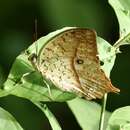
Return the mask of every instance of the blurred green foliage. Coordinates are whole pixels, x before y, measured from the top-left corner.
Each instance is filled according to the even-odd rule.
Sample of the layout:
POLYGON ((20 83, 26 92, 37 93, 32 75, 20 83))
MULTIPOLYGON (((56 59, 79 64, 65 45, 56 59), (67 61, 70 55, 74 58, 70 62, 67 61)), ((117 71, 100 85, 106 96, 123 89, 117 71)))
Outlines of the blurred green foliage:
MULTIPOLYGON (((22 0, 16 1, 18 0, 8 1, 8 0, 0 1, 0 63, 0 83, 4 82, 8 74, 12 64, 16 57, 18 55, 24 50, 31 44, 35 41, 34 36, 34 21, 36 17, 38 21, 38 38, 52 31, 56 30, 65 26, 72 26, 87 27, 92 28, 96 30, 98 35, 110 42, 113 43, 118 39, 118 22, 115 13, 106 0, 59 0, 40 0, 36 1, 27 0, 29 1, 22 0)), ((29 130, 41 130, 45 127, 47 130, 51 129, 47 120, 40 111, 32 103, 27 100, 18 98, 13 96, 8 96, 6 97, 0 98, 0 104, 3 108, 11 113, 18 121, 24 129, 29 130)), ((116 63, 113 69, 111 76, 112 82, 121 89, 120 95, 112 94, 109 95, 108 100, 107 109, 111 111, 121 106, 130 105, 129 98, 130 100, 129 90, 130 92, 130 82, 129 78, 130 68, 130 58, 129 60, 130 52, 130 47, 124 45, 121 49, 123 53, 117 55, 116 63)), ((68 108, 65 103, 48 103, 49 107, 56 116, 64 129, 80 129, 76 122, 76 121, 68 108)))

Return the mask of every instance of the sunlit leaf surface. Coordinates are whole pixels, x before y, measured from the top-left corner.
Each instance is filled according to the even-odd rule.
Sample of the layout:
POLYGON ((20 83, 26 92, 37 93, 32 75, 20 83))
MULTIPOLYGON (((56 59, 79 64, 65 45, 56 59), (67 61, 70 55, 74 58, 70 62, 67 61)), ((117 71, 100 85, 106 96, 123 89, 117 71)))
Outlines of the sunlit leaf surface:
POLYGON ((11 114, 3 109, 4 108, 0 108, 0 130, 23 130, 23 129, 11 114))
POLYGON ((127 107, 123 107, 118 109, 113 112, 109 120, 107 130, 130 130, 130 106, 125 106, 127 107))

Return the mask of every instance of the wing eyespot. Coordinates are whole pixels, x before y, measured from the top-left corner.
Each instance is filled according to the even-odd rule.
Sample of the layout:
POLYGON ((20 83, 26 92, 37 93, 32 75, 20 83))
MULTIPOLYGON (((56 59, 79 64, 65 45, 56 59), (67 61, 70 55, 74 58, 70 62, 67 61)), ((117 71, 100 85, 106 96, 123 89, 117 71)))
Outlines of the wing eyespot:
POLYGON ((85 62, 81 59, 77 59, 76 62, 78 64, 83 64, 85 62))

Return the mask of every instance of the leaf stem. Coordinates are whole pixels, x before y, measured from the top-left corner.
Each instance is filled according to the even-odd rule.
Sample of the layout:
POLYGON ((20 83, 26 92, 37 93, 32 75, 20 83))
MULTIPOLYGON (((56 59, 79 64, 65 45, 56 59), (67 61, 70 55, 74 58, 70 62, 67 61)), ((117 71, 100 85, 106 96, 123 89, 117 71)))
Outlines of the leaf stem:
POLYGON ((122 45, 126 44, 127 43, 128 44, 130 44, 126 42, 130 42, 129 40, 130 36, 130 33, 127 34, 127 35, 119 39, 113 46, 114 47, 117 49, 118 48, 122 45), (125 41, 126 43, 124 43, 125 41))
POLYGON ((43 104, 39 102, 33 101, 32 101, 45 115, 48 119, 52 128, 52 130, 62 130, 62 129, 59 123, 56 118, 46 105, 47 104, 43 104))
POLYGON ((107 93, 105 93, 105 96, 104 94, 102 105, 100 119, 99 126, 99 130, 103 130, 104 126, 105 116, 105 112, 107 100, 107 93))

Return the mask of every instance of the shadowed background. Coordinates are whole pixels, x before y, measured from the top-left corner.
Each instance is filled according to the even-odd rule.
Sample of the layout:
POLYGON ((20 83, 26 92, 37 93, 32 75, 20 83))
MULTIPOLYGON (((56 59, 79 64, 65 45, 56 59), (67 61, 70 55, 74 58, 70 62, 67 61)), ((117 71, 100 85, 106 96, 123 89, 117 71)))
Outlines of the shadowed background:
MULTIPOLYGON (((34 42, 34 20, 37 19, 38 21, 38 37, 43 36, 51 32, 66 26, 74 26, 91 28, 96 30, 97 34, 108 41, 112 44, 118 39, 118 34, 119 27, 117 19, 115 14, 113 10, 109 5, 106 0, 59 0, 39 0, 35 1, 27 0, 15 0, 11 1, 5 0, 0 2, 0 84, 2 84, 6 79, 9 72, 12 64, 16 57, 30 45, 34 42)), ((41 111, 35 107, 32 103, 27 100, 20 98, 12 96, 8 96, 6 97, 0 98, 0 106, 11 113, 15 117, 25 130, 42 130, 44 129, 49 130, 51 129, 47 120, 41 111)), ((114 94, 110 94, 108 98, 107 110, 112 111, 119 107, 123 106, 130 105, 129 98, 130 100, 130 82, 129 78, 130 68, 130 47, 125 46, 120 48, 123 53, 117 55, 116 62, 111 74, 111 79, 114 85, 119 87, 121 89, 121 93, 118 95, 114 94)), ((48 105, 51 110, 56 116, 58 120, 61 124, 64 130, 67 129, 72 129, 79 130, 80 128, 76 122, 75 118, 73 116, 65 103, 48 103, 48 105)))

